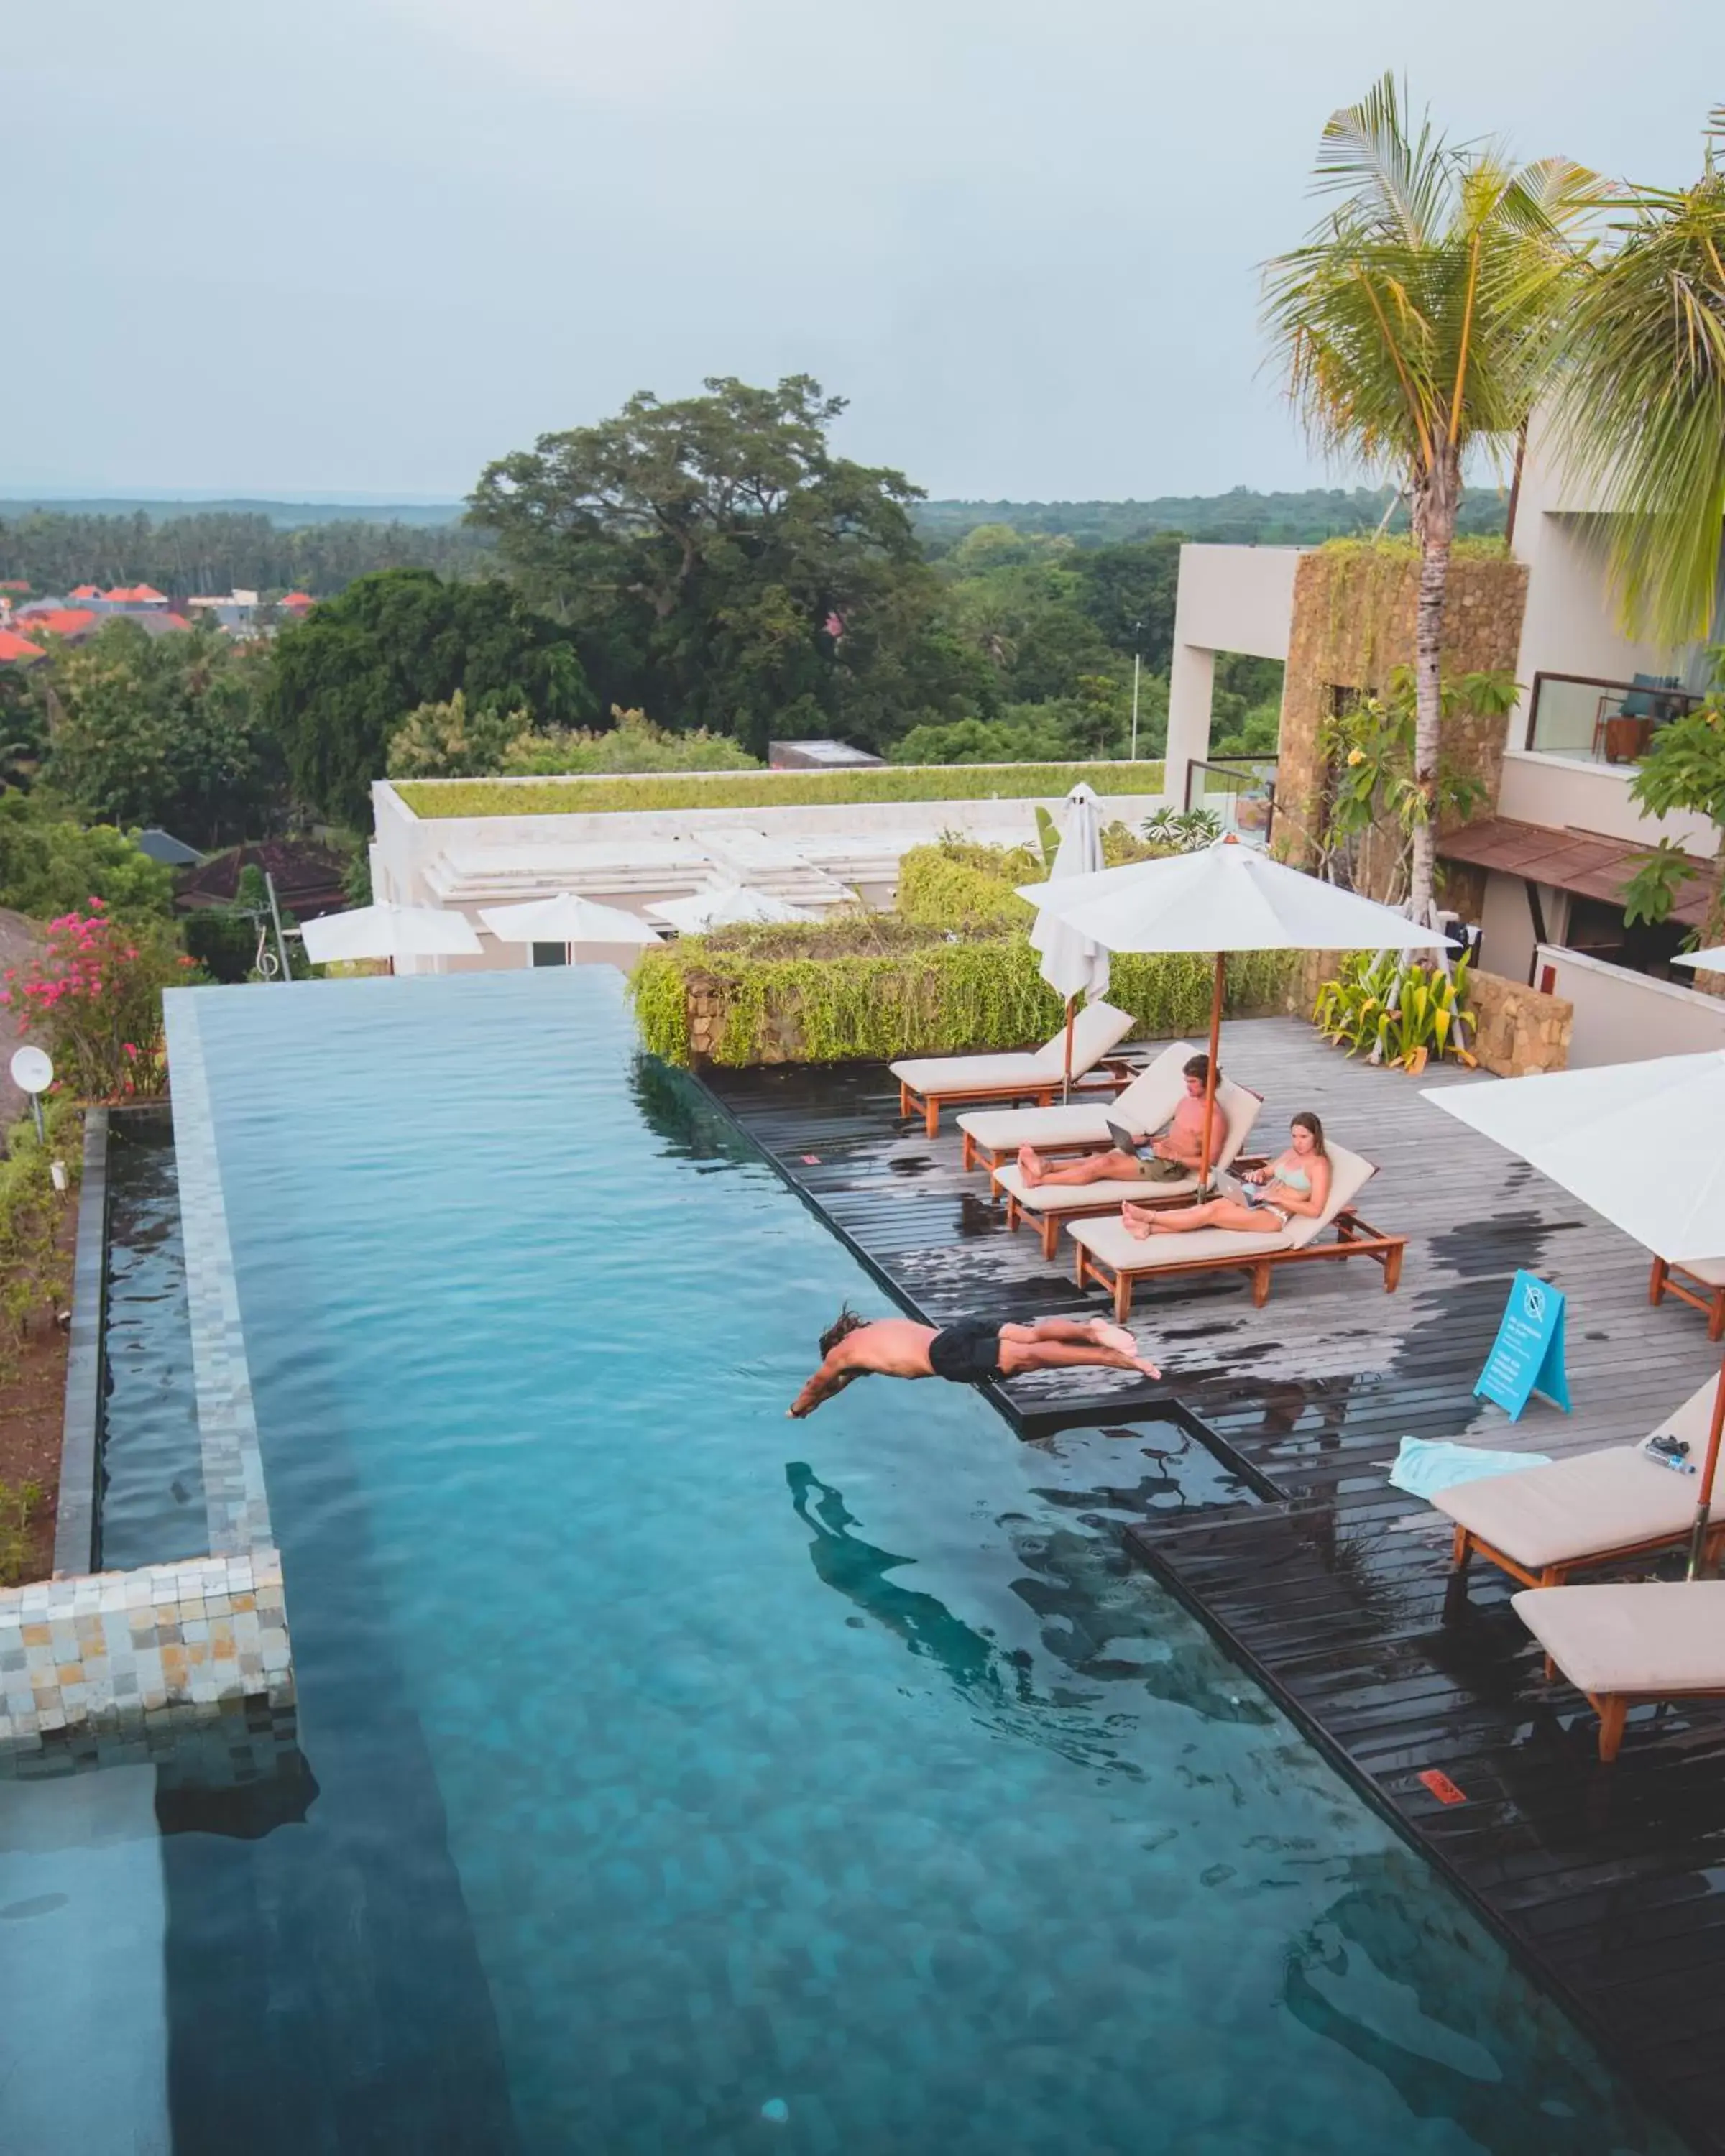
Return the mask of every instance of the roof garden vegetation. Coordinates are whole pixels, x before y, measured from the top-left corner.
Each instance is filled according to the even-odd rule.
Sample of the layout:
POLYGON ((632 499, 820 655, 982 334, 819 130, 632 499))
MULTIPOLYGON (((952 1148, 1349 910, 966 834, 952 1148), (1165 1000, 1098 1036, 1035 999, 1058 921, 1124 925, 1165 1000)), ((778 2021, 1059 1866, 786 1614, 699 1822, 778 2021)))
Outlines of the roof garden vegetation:
POLYGON ((563 778, 509 781, 403 782, 396 789, 414 814, 429 819, 594 813, 999 798, 1026 799, 1061 796, 1082 781, 1103 795, 1160 793, 1163 767, 1158 761, 994 766, 891 767, 847 771, 563 778))
MULTIPOLYGON (((1041 879, 1045 866, 1034 849, 999 850, 947 839, 905 855, 896 912, 849 909, 818 923, 732 927, 647 952, 629 984, 645 1046, 665 1061, 684 1066, 704 1059, 728 1065, 895 1058, 1040 1045, 1061 1023, 1062 1003, 1040 976, 1040 958, 1027 937, 1031 911, 1013 886, 1041 879)), ((1206 1026, 1214 972, 1205 954, 1118 954, 1111 960, 1109 1000, 1132 1014, 1138 1033, 1163 1038, 1206 1026)), ((1230 967, 1228 1009, 1235 1015, 1281 1009, 1290 969, 1286 953, 1241 954, 1230 967)), ((1168 851, 1116 825, 1108 850, 1111 860, 1168 851)))

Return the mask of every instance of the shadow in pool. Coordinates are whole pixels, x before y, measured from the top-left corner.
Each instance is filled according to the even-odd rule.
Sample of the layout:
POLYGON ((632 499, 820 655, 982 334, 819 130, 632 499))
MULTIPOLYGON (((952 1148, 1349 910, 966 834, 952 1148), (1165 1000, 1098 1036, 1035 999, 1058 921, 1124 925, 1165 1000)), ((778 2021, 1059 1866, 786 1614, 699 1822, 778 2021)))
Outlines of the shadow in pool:
POLYGON ((819 1577, 863 1614, 902 1639, 911 1655, 935 1662, 960 1692, 993 1711, 1017 1733, 1075 1759, 1136 1776, 1141 1770, 1117 1754, 1088 1712, 1101 1686, 1123 1682, 1214 1721, 1264 1723, 1272 1717, 1267 1702, 1209 1656, 1193 1656, 1187 1621, 1122 1554, 1113 1524, 1101 1517, 1081 1522, 1010 1514, 999 1520, 999 1542, 978 1554, 981 1572, 993 1572, 1039 1620, 1040 1646, 1049 1659, 1039 1684, 1036 1656, 1026 1648, 1005 1649, 983 1628, 973 1627, 933 1594, 906 1587, 889 1575, 917 1559, 876 1547, 853 1532, 859 1523, 839 1491, 820 1481, 805 1463, 791 1462, 785 1469, 795 1512, 811 1532, 810 1558, 819 1577))
POLYGON ((1594 2156, 1602 2147, 1635 2148, 1640 2156, 1681 2156, 1676 2135, 1650 2129, 1645 2118, 1614 2119, 1614 2098, 1601 2089, 1585 2112, 1550 2095, 1553 2048, 1580 2061, 1585 2050, 1548 2001, 1537 1999, 1532 2010, 1549 2024, 1539 2045, 1530 2045, 1525 2022, 1507 2021, 1500 2011, 1505 1974, 1502 1949, 1422 1900, 1424 1919, 1411 1916, 1404 1857, 1395 1856, 1354 1858, 1348 1866, 1354 1884, 1289 1947, 1282 1996, 1288 2011, 1322 2041, 1343 2048, 1389 2081, 1413 2117, 1453 2123, 1476 2148, 1497 2156, 1594 2156), (1384 1978, 1403 1991, 1403 2010, 1386 2026, 1384 1978), (1355 2004, 1372 2000, 1369 2020, 1355 2004))

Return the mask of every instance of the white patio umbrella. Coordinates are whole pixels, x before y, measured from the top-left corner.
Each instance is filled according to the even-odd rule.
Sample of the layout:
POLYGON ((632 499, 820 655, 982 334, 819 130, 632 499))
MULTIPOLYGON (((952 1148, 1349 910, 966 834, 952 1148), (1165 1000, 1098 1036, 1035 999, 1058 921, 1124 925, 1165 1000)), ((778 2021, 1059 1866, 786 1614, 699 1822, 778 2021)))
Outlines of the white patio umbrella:
POLYGON ((1677 954, 1671 963, 1695 969, 1725 973, 1725 946, 1718 946, 1697 952, 1677 954))
POLYGON ((646 946, 660 942, 657 931, 636 915, 567 891, 550 898, 480 909, 480 920, 502 942, 562 944, 573 950, 583 944, 646 946))
POLYGON ((684 934, 695 935, 731 925, 809 922, 819 917, 812 912, 752 886, 732 881, 716 883, 688 896, 649 906, 648 912, 684 934))
MULTIPOLYGON (((1077 998, 1081 993, 1089 1003, 1106 995, 1109 984, 1110 964, 1107 947, 1079 933, 1050 907, 1039 911, 1029 937, 1033 946, 1041 955, 1040 976, 1065 1000, 1065 1050, 1063 1099, 1070 1100, 1074 1026, 1077 998)), ((1069 883, 1079 877, 1094 875, 1103 868, 1099 800, 1089 785, 1080 782, 1066 797, 1066 818, 1049 880, 1069 883)))
POLYGON ((1328 885, 1240 844, 1231 835, 1195 852, 1128 865, 1063 882, 1019 886, 1020 896, 1109 951, 1213 952, 1214 966, 1200 1175, 1207 1179, 1210 1163, 1215 1077, 1228 952, 1286 949, 1409 951, 1448 947, 1441 932, 1418 926, 1397 911, 1328 885))
MULTIPOLYGON (((1521 1158, 1661 1257, 1680 1262, 1716 1260, 1725 1250, 1725 1051, 1715 1051, 1527 1076, 1492 1085, 1428 1091, 1425 1098, 1521 1158)), ((1698 1568, 1725 1424, 1725 1366, 1722 1368, 1699 1494, 1690 1572, 1698 1568)))
POLYGON ((300 930, 306 956, 316 964, 382 957, 393 963, 399 957, 444 955, 478 956, 482 947, 470 924, 461 913, 387 901, 306 921, 300 930))

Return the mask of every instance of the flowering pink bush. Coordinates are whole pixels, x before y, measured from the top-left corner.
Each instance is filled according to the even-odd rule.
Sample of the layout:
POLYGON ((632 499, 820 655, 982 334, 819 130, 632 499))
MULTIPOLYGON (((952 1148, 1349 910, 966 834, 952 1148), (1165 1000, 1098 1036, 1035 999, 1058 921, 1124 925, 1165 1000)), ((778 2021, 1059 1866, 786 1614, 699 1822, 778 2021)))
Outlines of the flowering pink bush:
POLYGON ((191 962, 176 951, 163 924, 129 925, 110 917, 100 897, 91 897, 85 910, 66 913, 48 922, 45 950, 30 966, 6 973, 0 1004, 10 1008, 19 1029, 41 1040, 55 1063, 57 1085, 85 1100, 106 1101, 159 1095, 167 1085, 161 993, 163 987, 182 980, 191 962))

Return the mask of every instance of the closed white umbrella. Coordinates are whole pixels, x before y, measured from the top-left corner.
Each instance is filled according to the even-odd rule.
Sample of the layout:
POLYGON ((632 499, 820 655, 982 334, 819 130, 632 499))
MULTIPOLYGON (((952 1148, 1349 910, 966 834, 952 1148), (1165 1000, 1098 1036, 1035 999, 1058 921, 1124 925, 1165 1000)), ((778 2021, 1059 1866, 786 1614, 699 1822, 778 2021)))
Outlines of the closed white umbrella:
MULTIPOLYGON (((1063 1097, 1070 1100, 1073 1038, 1076 998, 1081 993, 1088 1003, 1105 996, 1109 985, 1110 965, 1107 947, 1077 932, 1050 908, 1039 911, 1029 938, 1041 956, 1040 976, 1062 997, 1065 1008, 1065 1059, 1063 1097)), ((1099 800, 1089 785, 1080 782, 1066 797, 1066 817, 1049 881, 1068 884, 1103 869, 1099 800)))
POLYGON ((1725 973, 1725 946, 1719 946, 1693 952, 1676 955, 1671 963, 1691 968, 1725 973))
POLYGON ((382 902, 305 921, 300 933, 308 958, 319 964, 358 960, 442 955, 478 956, 482 947, 474 930, 463 914, 435 908, 382 902))
MULTIPOLYGON (((1532 1075, 1491 1085, 1428 1091, 1425 1098, 1525 1160, 1660 1257, 1679 1262, 1715 1260, 1725 1250, 1725 1051, 1716 1051, 1532 1075)), ((1725 1419, 1725 1368, 1722 1369, 1700 1491, 1692 1576, 1704 1539, 1725 1419)))
POLYGON ((1199 851, 1108 869, 1068 881, 1019 886, 1019 896, 1060 918, 1079 934, 1112 951, 1214 952, 1214 972, 1200 1174, 1208 1177, 1219 1031, 1227 952, 1272 949, 1417 950, 1447 947, 1448 939, 1438 931, 1418 926, 1399 912, 1288 867, 1230 836, 1199 851))
POLYGON ((813 912, 757 889, 733 881, 714 884, 688 896, 649 906, 648 912, 684 934, 702 934, 716 928, 735 925, 808 922, 818 918, 813 912))
POLYGON ((480 909, 480 920, 501 942, 516 943, 552 943, 573 947, 583 945, 651 945, 661 940, 656 931, 636 915, 566 891, 552 898, 480 909))

